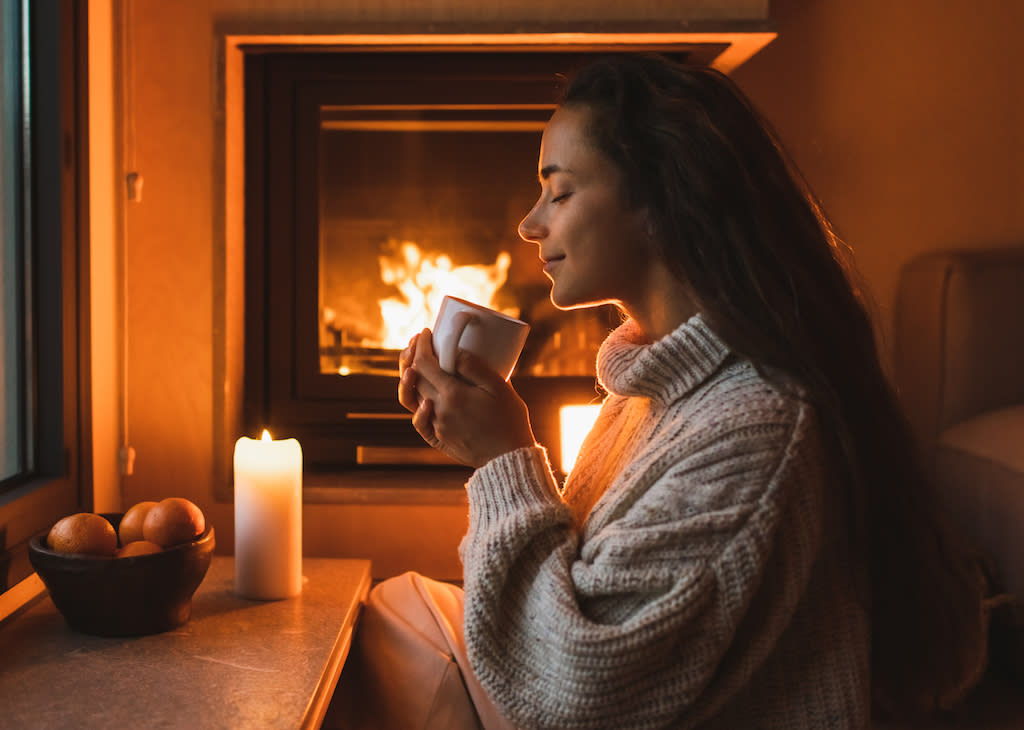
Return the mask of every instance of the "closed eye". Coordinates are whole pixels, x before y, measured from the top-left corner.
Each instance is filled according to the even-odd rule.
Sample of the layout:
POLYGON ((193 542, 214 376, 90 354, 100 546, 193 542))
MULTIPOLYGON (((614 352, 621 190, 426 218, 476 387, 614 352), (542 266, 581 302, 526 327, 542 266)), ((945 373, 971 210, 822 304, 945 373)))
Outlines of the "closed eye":
POLYGON ((573 194, 571 192, 567 192, 552 198, 551 203, 558 203, 563 202, 573 194))

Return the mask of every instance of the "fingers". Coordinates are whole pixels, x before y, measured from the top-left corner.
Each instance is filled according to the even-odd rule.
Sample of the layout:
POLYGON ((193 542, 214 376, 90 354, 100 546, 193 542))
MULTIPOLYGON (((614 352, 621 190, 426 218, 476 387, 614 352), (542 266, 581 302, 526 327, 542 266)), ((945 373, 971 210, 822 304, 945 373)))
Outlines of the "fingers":
POLYGON ((440 368, 433 350, 430 328, 426 328, 411 339, 409 344, 399 357, 400 377, 398 391, 399 402, 407 410, 415 413, 424 399, 436 399, 438 392, 437 384, 441 383, 446 375, 440 368))
MULTIPOLYGON (((420 379, 416 370, 411 367, 407 367, 400 378, 398 391, 400 404, 413 414, 412 423, 415 429, 429 445, 436 448, 439 443, 433 423, 434 415, 433 401, 420 392, 419 384, 430 385, 420 379)), ((435 392, 431 387, 426 389, 435 392)))
POLYGON ((413 335, 405 349, 400 353, 398 363, 400 376, 404 374, 407 369, 411 366, 415 356, 417 343, 420 333, 413 335))
POLYGON ((420 405, 413 414, 412 423, 415 429, 429 446, 436 448, 440 444, 436 434, 433 423, 434 412, 433 411, 433 402, 425 398, 421 400, 420 405))
POLYGON ((417 374, 415 370, 410 367, 406 367, 400 377, 398 389, 398 399, 401 405, 407 410, 414 413, 419 408, 420 402, 420 397, 417 387, 417 374))
POLYGON ((437 359, 433 344, 432 332, 429 328, 425 328, 422 332, 417 335, 417 344, 414 361, 417 365, 421 365, 425 362, 430 361, 436 363, 437 359))
POLYGON ((415 355, 411 367, 417 374, 417 384, 421 397, 434 398, 439 389, 443 388, 446 381, 452 376, 442 370, 435 353, 430 329, 424 329, 418 337, 415 355))
POLYGON ((502 374, 496 373, 483 358, 468 350, 459 350, 456 361, 456 370, 463 379, 490 392, 495 392, 497 388, 505 388, 505 380, 502 374))

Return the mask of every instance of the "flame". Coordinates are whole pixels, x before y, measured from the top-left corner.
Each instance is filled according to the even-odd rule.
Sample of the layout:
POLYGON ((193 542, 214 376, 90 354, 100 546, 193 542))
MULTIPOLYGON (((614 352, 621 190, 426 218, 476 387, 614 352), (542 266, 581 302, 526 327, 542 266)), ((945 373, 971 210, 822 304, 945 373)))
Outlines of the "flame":
POLYGON ((272 438, 267 429, 263 429, 262 433, 261 440, 265 442, 272 441, 272 438))
POLYGON ((585 405, 569 405, 561 406, 559 410, 560 424, 561 458, 561 469, 564 474, 568 474, 573 467, 584 439, 591 429, 601 408, 600 404, 589 404, 585 405))
MULTIPOLYGON (((494 308, 494 296, 506 280, 512 256, 502 251, 492 265, 455 265, 448 255, 441 253, 424 253, 415 242, 407 241, 398 244, 395 255, 383 255, 378 258, 382 282, 397 287, 400 295, 379 300, 378 304, 384 323, 382 347, 394 349, 404 348, 412 336, 426 327, 432 327, 444 296, 449 295, 469 300, 475 303, 494 308)), ((518 316, 518 311, 504 311, 509 315, 518 316)))

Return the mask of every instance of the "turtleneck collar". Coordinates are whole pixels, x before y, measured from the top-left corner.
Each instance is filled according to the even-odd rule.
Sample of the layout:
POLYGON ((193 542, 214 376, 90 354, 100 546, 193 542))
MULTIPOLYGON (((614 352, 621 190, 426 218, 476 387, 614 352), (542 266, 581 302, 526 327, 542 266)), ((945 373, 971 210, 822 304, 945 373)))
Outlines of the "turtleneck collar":
POLYGON ((731 351, 708 326, 700 314, 696 314, 671 333, 653 343, 648 342, 637 323, 630 318, 611 333, 601 346, 597 360, 597 370, 599 383, 610 393, 621 396, 642 396, 664 405, 674 402, 705 380, 722 364, 731 351))

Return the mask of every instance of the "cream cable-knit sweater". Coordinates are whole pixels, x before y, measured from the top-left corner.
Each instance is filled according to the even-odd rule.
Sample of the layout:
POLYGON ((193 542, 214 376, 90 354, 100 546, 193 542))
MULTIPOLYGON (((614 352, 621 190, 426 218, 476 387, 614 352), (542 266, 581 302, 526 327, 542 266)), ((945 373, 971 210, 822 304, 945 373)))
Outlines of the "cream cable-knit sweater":
POLYGON ((837 538, 843 528, 835 488, 826 475, 814 411, 806 402, 769 384, 749 363, 734 356, 698 315, 656 344, 645 344, 634 322, 623 323, 604 343, 598 357, 599 380, 610 394, 563 490, 559 491, 542 447, 526 448, 498 457, 476 471, 468 482, 470 520, 460 551, 464 565, 465 637, 473 671, 503 714, 524 728, 811 728, 866 728, 869 715, 868 623, 852 594, 852 571, 839 564, 837 538))

